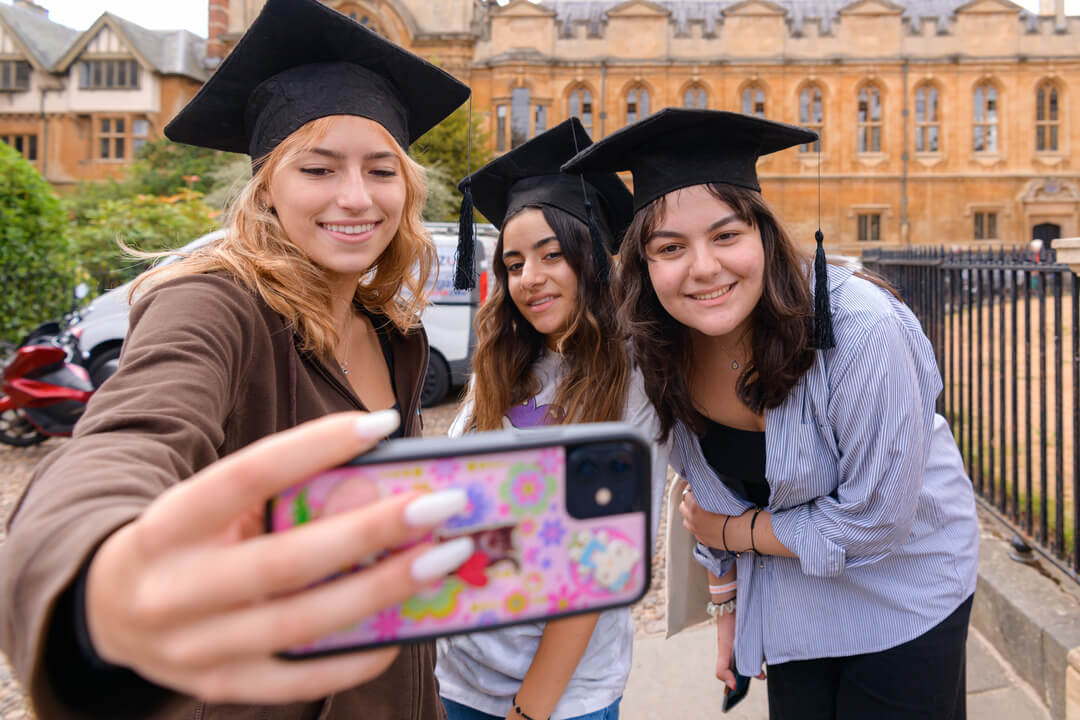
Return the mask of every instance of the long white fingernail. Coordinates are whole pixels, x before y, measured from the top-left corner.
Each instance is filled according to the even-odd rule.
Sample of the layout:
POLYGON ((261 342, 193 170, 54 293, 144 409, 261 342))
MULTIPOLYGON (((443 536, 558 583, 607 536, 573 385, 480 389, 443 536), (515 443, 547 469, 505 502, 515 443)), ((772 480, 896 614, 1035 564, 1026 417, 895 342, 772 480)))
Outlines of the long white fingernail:
POLYGON ((427 494, 413 501, 405 507, 404 516, 406 521, 410 526, 419 527, 436 525, 465 510, 468 504, 468 498, 466 492, 462 489, 450 489, 427 494))
POLYGON ((357 435, 364 438, 381 438, 393 432, 400 425, 400 415, 396 409, 387 409, 366 414, 355 421, 354 428, 357 435))
POLYGON ((475 545, 472 537, 462 537, 444 543, 431 549, 417 557, 412 563, 411 574, 416 581, 425 583, 444 576, 460 567, 474 553, 475 545))

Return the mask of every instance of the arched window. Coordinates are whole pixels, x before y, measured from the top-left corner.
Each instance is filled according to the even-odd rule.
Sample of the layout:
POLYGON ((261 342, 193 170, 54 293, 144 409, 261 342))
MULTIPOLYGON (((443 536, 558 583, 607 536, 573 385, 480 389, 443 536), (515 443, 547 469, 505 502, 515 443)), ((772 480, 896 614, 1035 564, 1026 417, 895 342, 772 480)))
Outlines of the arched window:
POLYGON ((631 88, 627 93, 626 98, 626 125, 648 116, 650 113, 650 100, 648 90, 639 86, 631 88))
POLYGON ((591 91, 586 88, 578 88, 571 92, 570 97, 570 116, 578 118, 586 130, 591 134, 593 123, 593 100, 591 91))
POLYGON ((998 94, 996 88, 988 82, 975 87, 974 97, 973 148, 975 152, 997 152, 999 147, 998 110, 998 94))
POLYGON ((940 117, 939 92, 937 88, 931 85, 924 85, 917 88, 915 102, 915 151, 921 153, 936 153, 940 151, 940 117))
POLYGON ((876 153, 882 151, 882 104, 880 90, 873 86, 864 86, 860 91, 858 97, 858 152, 863 153, 876 153))
POLYGON ((368 13, 358 8, 354 5, 346 5, 339 8, 339 11, 373 31, 381 35, 383 34, 375 19, 371 17, 368 13))
POLYGON ((765 118, 765 94, 762 88, 756 85, 752 85, 745 88, 742 93, 741 102, 741 112, 746 115, 750 115, 765 118))
POLYGON ((823 95, 821 89, 814 85, 808 85, 801 90, 799 98, 799 119, 800 125, 818 134, 820 139, 811 144, 804 144, 800 146, 800 152, 818 152, 822 150, 823 134, 823 95))
POLYGON ((530 90, 526 87, 515 87, 511 92, 510 115, 510 148, 513 149, 526 142, 529 138, 531 115, 530 90))
POLYGON ((1059 96, 1057 88, 1051 83, 1045 82, 1038 87, 1036 101, 1036 152, 1057 152, 1059 148, 1059 96))
POLYGON ((707 94, 703 87, 696 85, 692 85, 685 90, 683 101, 683 107, 693 109, 707 109, 707 94))

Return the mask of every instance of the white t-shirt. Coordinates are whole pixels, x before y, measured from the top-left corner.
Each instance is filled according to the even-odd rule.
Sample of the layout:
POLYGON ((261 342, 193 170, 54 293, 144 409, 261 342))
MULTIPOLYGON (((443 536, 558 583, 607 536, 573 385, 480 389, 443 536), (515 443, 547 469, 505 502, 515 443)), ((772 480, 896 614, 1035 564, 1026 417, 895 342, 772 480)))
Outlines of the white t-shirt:
MULTIPOLYGON (((442 697, 483 712, 501 717, 506 716, 536 653, 546 623, 538 622, 486 632, 439 639, 436 671, 442 697)), ((552 720, 563 720, 603 709, 621 697, 630 671, 634 629, 629 608, 617 608, 601 613, 589 644, 552 715, 552 720)), ((541 391, 521 406, 510 410, 504 417, 504 426, 522 428, 542 425, 564 370, 562 357, 548 350, 532 369, 541 391)), ((622 420, 654 439, 659 432, 659 421, 645 394, 640 373, 633 370, 622 420)), ((652 443, 652 533, 655 541, 667 470, 669 446, 652 443)), ((449 435, 454 438, 462 434, 472 412, 472 404, 466 403, 450 427, 449 435)))

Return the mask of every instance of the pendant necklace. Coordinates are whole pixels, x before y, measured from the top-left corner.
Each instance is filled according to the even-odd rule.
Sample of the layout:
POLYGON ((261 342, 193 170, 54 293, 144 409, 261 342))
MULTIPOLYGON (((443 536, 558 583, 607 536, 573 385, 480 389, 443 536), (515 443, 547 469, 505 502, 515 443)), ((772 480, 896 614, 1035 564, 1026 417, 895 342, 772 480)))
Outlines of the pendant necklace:
MULTIPOLYGON (((346 329, 345 346, 343 361, 338 363, 343 375, 348 376, 349 372, 348 366, 349 362, 349 345, 351 338, 351 333, 346 329)), ((348 322, 346 322, 346 328, 348 327, 348 322)))

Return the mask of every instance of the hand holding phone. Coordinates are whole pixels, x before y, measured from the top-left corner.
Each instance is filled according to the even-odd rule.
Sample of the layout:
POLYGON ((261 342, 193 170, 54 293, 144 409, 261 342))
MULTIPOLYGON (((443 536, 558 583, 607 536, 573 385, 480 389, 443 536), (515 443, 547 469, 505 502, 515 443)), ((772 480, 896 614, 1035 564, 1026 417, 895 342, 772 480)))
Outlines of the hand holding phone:
MULTIPOLYGON (((480 433, 453 439, 433 438, 392 441, 342 467, 320 474, 274 498, 267 506, 267 530, 280 533, 377 499, 415 490, 464 489, 470 501, 465 511, 439 526, 429 539, 441 542, 466 535, 474 540, 475 552, 456 573, 396 606, 311 644, 289 648, 284 657, 302 658, 537 621, 631 604, 645 595, 650 577, 651 542, 649 521, 650 451, 647 443, 632 427, 617 422, 555 426, 541 430, 480 433)), ((381 559, 374 556, 325 580, 329 582, 381 559)))
POLYGON ((750 681, 749 677, 739 674, 735 664, 734 654, 730 666, 730 671, 734 674, 735 682, 735 688, 733 689, 725 683, 723 701, 721 711, 725 713, 731 709, 747 695, 749 689, 750 681))

